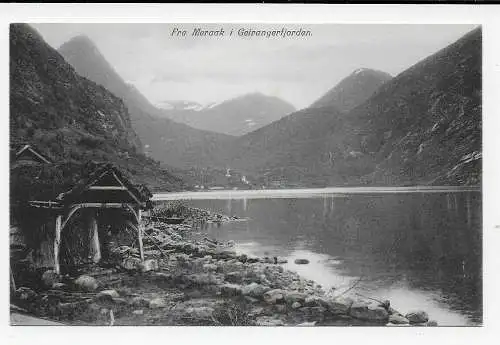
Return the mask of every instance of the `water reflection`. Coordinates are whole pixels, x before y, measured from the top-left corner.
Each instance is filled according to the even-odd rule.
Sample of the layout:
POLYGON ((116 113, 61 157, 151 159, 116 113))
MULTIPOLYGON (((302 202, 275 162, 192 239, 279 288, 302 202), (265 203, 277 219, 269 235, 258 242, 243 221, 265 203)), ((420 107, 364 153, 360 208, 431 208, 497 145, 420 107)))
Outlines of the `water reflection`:
POLYGON ((340 289, 359 277, 363 277, 361 289, 377 297, 388 298, 403 311, 413 308, 428 309, 431 316, 442 324, 482 323, 482 278, 481 255, 482 251, 481 194, 476 192, 459 193, 432 193, 323 196, 313 198, 212 200, 191 200, 193 205, 240 217, 249 217, 249 221, 229 223, 219 228, 214 227, 207 229, 212 236, 224 240, 234 240, 243 251, 251 251, 258 255, 285 256, 292 258, 303 256, 309 258, 312 263, 302 266, 290 264, 288 268, 294 269, 325 286, 333 286, 340 289))

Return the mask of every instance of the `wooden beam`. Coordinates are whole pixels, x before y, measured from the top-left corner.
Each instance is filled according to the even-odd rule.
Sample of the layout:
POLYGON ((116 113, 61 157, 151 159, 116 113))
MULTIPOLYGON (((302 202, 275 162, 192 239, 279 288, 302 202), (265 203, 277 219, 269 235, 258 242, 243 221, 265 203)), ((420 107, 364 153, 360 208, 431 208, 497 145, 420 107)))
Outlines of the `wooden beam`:
POLYGON ((100 261, 101 257, 100 245, 99 241, 98 232, 98 225, 96 215, 96 211, 93 211, 92 214, 90 221, 91 242, 92 258, 92 259, 94 263, 98 263, 100 261))
POLYGON ((16 287, 15 281, 11 265, 10 268, 10 284, 12 296, 13 296, 13 295, 16 291, 17 290, 16 287))
POLYGON ((121 180, 117 177, 115 173, 113 171, 113 175, 115 179, 119 182, 121 186, 125 187, 127 191, 131 196, 137 203, 137 204, 141 205, 141 201, 127 188, 126 187, 121 180))
POLYGON ((62 215, 58 215, 56 218, 55 225, 55 230, 54 251, 54 264, 55 272, 60 275, 59 251, 60 249, 61 236, 62 224, 62 215))
POLYGON ((71 205, 71 207, 75 207, 77 206, 87 208, 93 208, 91 207, 98 208, 126 208, 128 204, 126 203, 77 203, 79 204, 75 204, 71 205))
POLYGON ((92 190, 113 190, 126 191, 127 189, 126 187, 122 186, 91 186, 87 189, 92 190))
POLYGON ((138 210, 137 214, 138 226, 138 236, 139 246, 141 261, 144 262, 144 255, 142 238, 143 232, 142 215, 142 211, 139 207, 138 210))
POLYGON ((80 205, 75 205, 75 206, 71 208, 67 216, 66 215, 66 219, 62 222, 61 227, 61 231, 64 228, 72 216, 77 210, 83 207, 80 205))

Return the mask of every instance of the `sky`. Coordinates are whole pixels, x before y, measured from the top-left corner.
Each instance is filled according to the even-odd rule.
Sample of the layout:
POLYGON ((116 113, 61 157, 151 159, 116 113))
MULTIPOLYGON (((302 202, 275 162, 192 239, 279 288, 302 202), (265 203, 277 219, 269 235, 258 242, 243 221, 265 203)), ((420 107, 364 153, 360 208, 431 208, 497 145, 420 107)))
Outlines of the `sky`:
POLYGON ((257 92, 284 99, 299 109, 307 107, 357 68, 371 68, 387 72, 394 76, 426 57, 445 47, 473 29, 474 25, 328 24, 302 25, 280 24, 251 25, 237 24, 69 24, 51 23, 47 24, 32 24, 50 45, 56 48, 73 37, 82 34, 89 37, 124 80, 134 85, 156 106, 170 100, 187 100, 205 104, 222 101, 248 93, 257 92), (239 30, 282 30, 280 29, 310 31, 309 35, 298 37, 251 37, 238 35, 239 30), (224 30, 224 36, 191 36, 195 27, 204 30, 224 30), (174 34, 185 31, 185 36, 174 34))

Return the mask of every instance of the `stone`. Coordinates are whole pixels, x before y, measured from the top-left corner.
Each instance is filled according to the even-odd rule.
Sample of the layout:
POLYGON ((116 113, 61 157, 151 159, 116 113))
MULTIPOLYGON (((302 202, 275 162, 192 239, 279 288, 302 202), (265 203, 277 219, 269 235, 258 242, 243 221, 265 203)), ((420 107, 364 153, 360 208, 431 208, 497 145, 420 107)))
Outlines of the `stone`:
POLYGON ((287 312, 287 306, 283 304, 277 304, 272 306, 273 313, 284 314, 287 312))
POLYGON ((426 326, 434 327, 438 326, 438 325, 437 321, 433 320, 431 320, 427 322, 426 326))
POLYGON ((291 309, 297 309, 301 307, 302 307, 301 303, 297 302, 294 302, 291 307, 293 308, 291 309))
POLYGON ((396 324, 409 324, 409 320, 403 316, 398 314, 391 314, 389 317, 389 323, 396 324))
POLYGON ((256 298, 248 296, 244 296, 244 300, 248 303, 251 304, 255 304, 259 303, 259 300, 256 298))
POLYGON ((48 270, 43 273, 41 278, 42 284, 45 288, 51 288, 56 284, 60 283, 60 276, 53 270, 48 270))
POLYGON ((168 273, 162 272, 153 272, 153 277, 159 280, 163 281, 167 281, 172 280, 172 275, 168 273))
POLYGON ((260 262, 269 264, 273 264, 274 262, 273 258, 265 257, 261 259, 260 262))
POLYGON ((96 291, 98 287, 98 283, 96 279, 90 276, 86 275, 80 275, 74 282, 75 285, 79 290, 87 292, 91 292, 96 291))
POLYGON ((130 257, 126 258, 121 262, 121 267, 127 270, 136 270, 141 268, 142 263, 140 258, 130 257))
POLYGON ((385 326, 399 327, 404 326, 410 326, 410 324, 399 324, 391 323, 387 323, 385 326))
POLYGON ((251 263, 255 263, 259 262, 259 258, 255 256, 249 256, 248 255, 247 260, 246 262, 251 263))
POLYGON ((270 288, 266 286, 256 283, 251 283, 242 287, 242 294, 245 296, 249 295, 248 296, 256 298, 261 298, 264 293, 270 290, 270 288))
POLYGON ((229 272, 225 274, 224 279, 229 282, 232 283, 241 283, 243 279, 242 273, 240 272, 234 271, 236 272, 229 272))
POLYGON ((216 284, 219 282, 214 274, 210 273, 202 273, 198 274, 193 274, 187 275, 183 277, 183 282, 187 284, 189 284, 193 286, 200 286, 205 285, 216 284))
POLYGON ((294 263, 297 264, 308 264, 309 262, 309 260, 307 259, 302 259, 298 258, 300 259, 295 259, 294 263))
POLYGON ((317 322, 318 321, 314 321, 312 322, 305 322, 298 324, 296 325, 298 326, 302 326, 300 327, 306 326, 304 327, 311 326, 315 326, 317 322))
POLYGON ((153 259, 147 259, 149 260, 145 260, 142 264, 141 262, 138 267, 140 268, 141 272, 146 273, 144 272, 157 271, 159 270, 159 264, 157 260, 153 259))
POLYGON ((306 320, 311 321, 322 321, 324 318, 327 311, 327 309, 323 307, 303 307, 298 309, 301 313, 303 313, 306 318, 306 320))
POLYGON ((309 307, 313 307, 318 306, 327 305, 327 301, 317 296, 311 295, 309 296, 307 296, 304 301, 304 306, 309 307))
POLYGON ((52 285, 52 289, 61 290, 62 290, 67 287, 67 285, 63 283, 62 283, 58 282, 60 283, 55 283, 52 285))
POLYGON ((349 315, 355 318, 362 320, 380 322, 387 322, 389 318, 389 315, 386 309, 380 306, 375 304, 359 302, 356 302, 351 305, 349 312, 349 315))
POLYGON ((336 297, 336 298, 329 300, 327 300, 327 308, 330 313, 336 315, 343 315, 348 314, 350 309, 353 304, 353 300, 349 298, 340 297, 336 297))
POLYGON ((259 326, 283 326, 285 325, 283 321, 279 319, 274 318, 267 316, 261 316, 256 319, 256 325, 259 326))
POLYGON ((114 298, 118 298, 120 297, 119 293, 115 290, 113 289, 109 289, 111 290, 104 290, 99 292, 96 296, 96 300, 103 301, 113 301, 114 298))
POLYGON ((251 309, 249 313, 249 316, 252 317, 260 316, 265 314, 265 309, 263 307, 257 306, 251 309))
POLYGON ((284 300, 285 293, 283 290, 279 289, 274 289, 268 291, 263 294, 263 298, 266 303, 271 304, 275 304, 279 302, 284 300))
POLYGON ((278 257, 277 260, 277 264, 284 264, 288 263, 288 260, 284 258, 278 257))
POLYGON ((221 287, 221 294, 224 296, 238 296, 242 294, 242 289, 240 285, 234 284, 223 284, 221 287))
POLYGON ((412 311, 405 315, 405 317, 409 320, 410 324, 415 324, 424 323, 428 322, 429 318, 427 313, 424 311, 419 311, 421 310, 417 311, 412 311))
POLYGON ((153 309, 164 308, 167 306, 166 301, 162 298, 155 298, 151 300, 149 304, 149 308, 153 309))
POLYGON ((148 299, 138 296, 133 298, 132 299, 130 302, 131 305, 137 307, 148 307, 150 306, 150 302, 148 299))
POLYGON ((211 319, 215 310, 211 307, 205 306, 194 306, 192 307, 188 307, 182 311, 182 317, 192 319, 211 319))
POLYGON ((35 292, 31 289, 27 287, 21 287, 16 290, 16 295, 19 300, 29 302, 34 300, 37 296, 36 292, 35 292))
POLYGON ((242 254, 238 256, 238 259, 239 261, 244 263, 247 262, 247 258, 248 258, 246 254, 242 254))
POLYGON ((124 298, 123 298, 117 297, 119 298, 113 298, 113 300, 112 300, 115 304, 120 305, 128 305, 128 301, 124 298))
POLYGON ((286 292, 285 297, 284 296, 286 303, 291 304, 296 303, 294 302, 304 303, 307 296, 305 293, 293 291, 291 292, 286 292))
POLYGON ((200 290, 196 289, 197 290, 190 291, 186 293, 186 296, 190 299, 196 299, 201 298, 203 294, 202 293, 200 290))
POLYGON ((217 270, 218 266, 214 264, 204 264, 203 266, 203 270, 206 271, 211 271, 213 272, 217 270))

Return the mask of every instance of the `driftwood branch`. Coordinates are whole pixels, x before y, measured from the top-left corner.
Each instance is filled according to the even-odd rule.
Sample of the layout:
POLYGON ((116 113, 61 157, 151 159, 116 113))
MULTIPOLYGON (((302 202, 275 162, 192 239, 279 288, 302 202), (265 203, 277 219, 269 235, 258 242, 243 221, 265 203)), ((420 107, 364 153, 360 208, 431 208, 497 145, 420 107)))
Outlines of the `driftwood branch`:
POLYGON ((384 302, 380 300, 366 296, 359 293, 356 293, 356 295, 378 302, 382 304, 384 304, 384 302))
POLYGON ((361 275, 363 276, 360 276, 358 280, 351 286, 339 295, 335 296, 335 298, 341 297, 342 296, 347 293, 347 292, 351 290, 359 284, 363 278, 365 276, 361 275))

